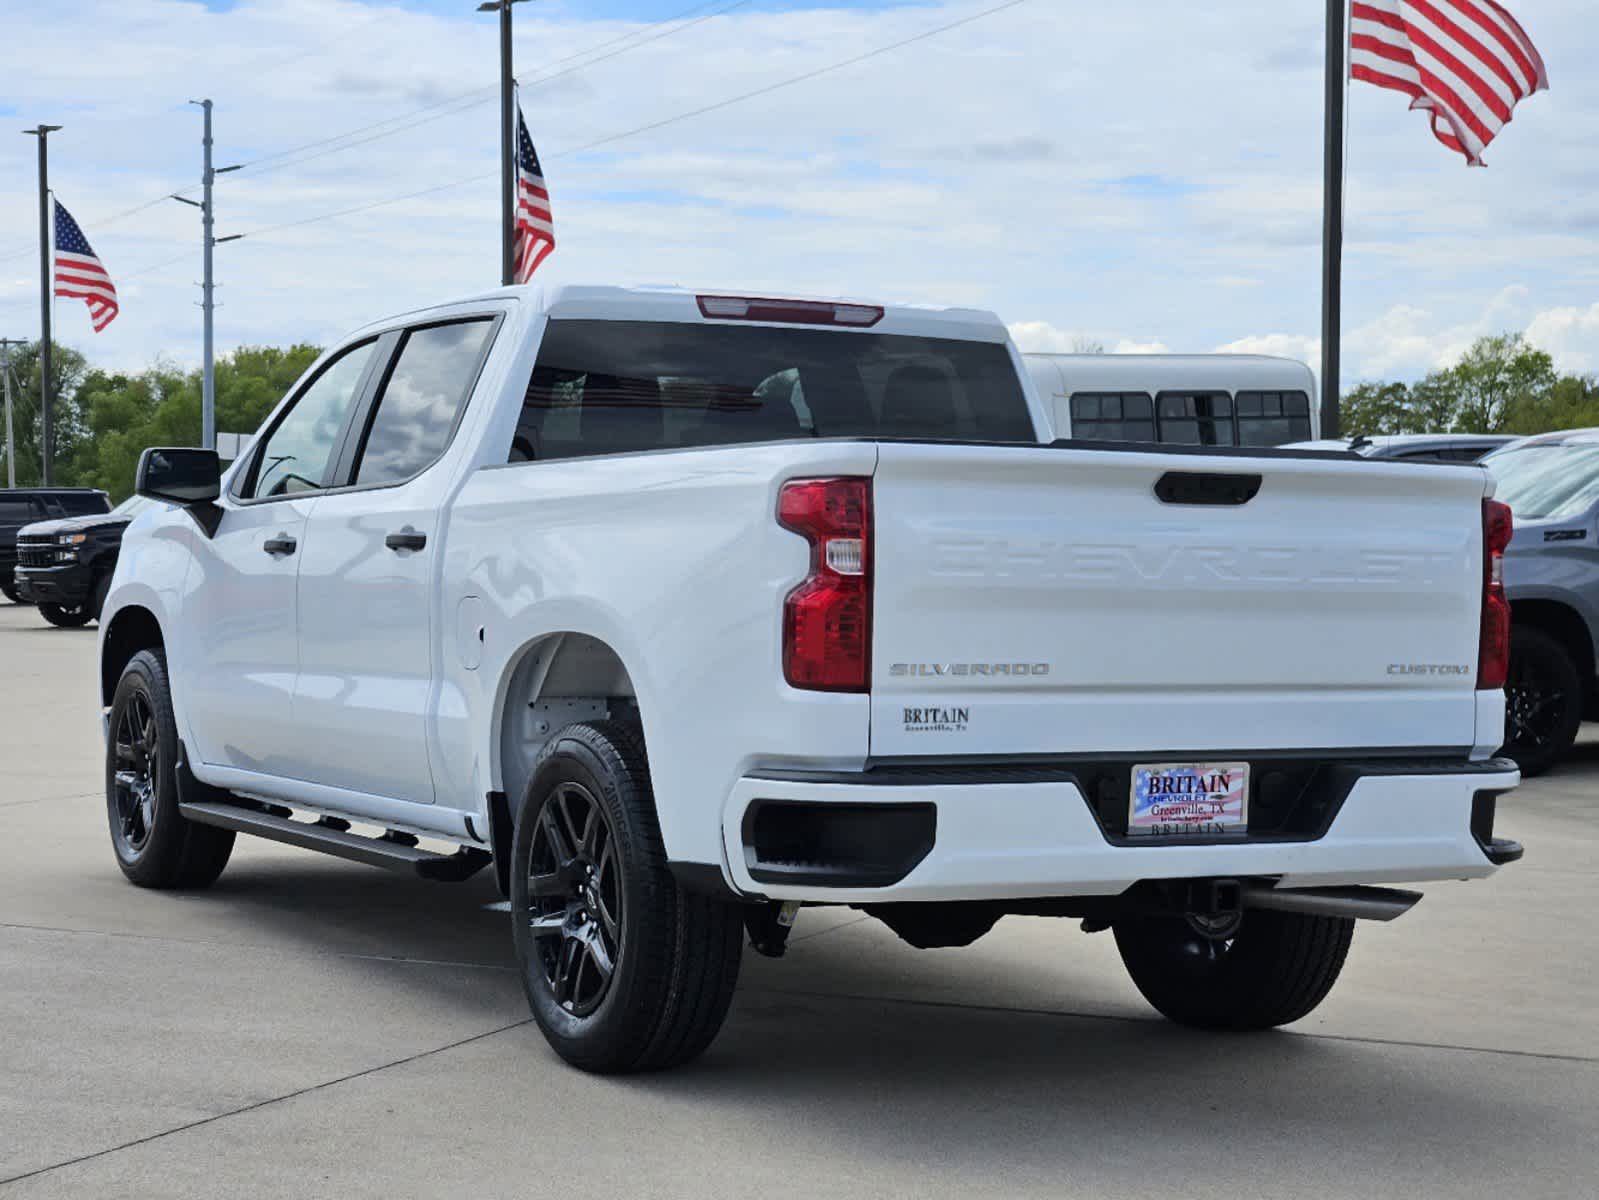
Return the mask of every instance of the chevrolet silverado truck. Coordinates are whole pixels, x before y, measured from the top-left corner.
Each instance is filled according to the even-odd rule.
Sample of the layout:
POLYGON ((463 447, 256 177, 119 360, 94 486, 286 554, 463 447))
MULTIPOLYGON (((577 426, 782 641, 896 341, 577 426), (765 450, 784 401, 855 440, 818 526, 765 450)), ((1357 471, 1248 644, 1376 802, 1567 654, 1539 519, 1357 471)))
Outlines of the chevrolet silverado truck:
POLYGON ((152 502, 134 495, 107 512, 43 521, 22 527, 17 534, 18 559, 11 582, 21 602, 33 604, 49 623, 62 627, 78 627, 98 618, 115 569, 123 533, 137 512, 152 502))
POLYGON ((227 472, 203 449, 146 450, 137 486, 155 505, 129 526, 101 622, 99 669, 109 830, 120 869, 140 886, 198 889, 218 878, 240 833, 453 882, 490 868, 510 907, 514 950, 534 1017, 559 1055, 594 1072, 657 1069, 691 1060, 711 1042, 728 1011, 745 942, 776 956, 803 905, 856 905, 920 948, 968 945, 1009 913, 1067 917, 1112 933, 1135 985, 1167 1018, 1210 1030, 1257 1030, 1302 1019, 1335 983, 1358 918, 1393 919, 1419 898, 1393 883, 1488 877, 1522 850, 1494 833, 1496 800, 1520 780, 1501 744, 1509 616, 1498 573, 1510 522, 1482 469, 1361 461, 1347 454, 1057 441, 1001 320, 979 311, 592 287, 524 287, 406 314, 358 330, 321 356, 227 472))
POLYGON ((22 529, 34 523, 61 518, 102 515, 110 511, 111 506, 105 492, 90 488, 36 488, 0 489, 0 594, 13 603, 24 603, 13 577, 19 562, 18 540, 22 529))

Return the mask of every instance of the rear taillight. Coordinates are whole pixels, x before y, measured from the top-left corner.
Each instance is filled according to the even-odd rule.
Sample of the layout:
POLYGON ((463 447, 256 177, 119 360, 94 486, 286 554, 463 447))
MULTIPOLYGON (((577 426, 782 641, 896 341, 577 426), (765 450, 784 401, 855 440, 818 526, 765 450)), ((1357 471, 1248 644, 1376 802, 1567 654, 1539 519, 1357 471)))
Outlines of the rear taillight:
POLYGON ((1488 499, 1483 501, 1484 570, 1477 689, 1495 690, 1503 688, 1506 680, 1509 658, 1511 615, 1503 584, 1503 555, 1512 537, 1513 522, 1511 509, 1503 503, 1488 499))
POLYGON ((783 527, 805 536, 811 547, 810 573, 788 596, 784 608, 783 659, 785 680, 793 687, 813 690, 863 692, 869 689, 871 590, 871 480, 851 477, 791 481, 781 488, 777 519, 783 527))

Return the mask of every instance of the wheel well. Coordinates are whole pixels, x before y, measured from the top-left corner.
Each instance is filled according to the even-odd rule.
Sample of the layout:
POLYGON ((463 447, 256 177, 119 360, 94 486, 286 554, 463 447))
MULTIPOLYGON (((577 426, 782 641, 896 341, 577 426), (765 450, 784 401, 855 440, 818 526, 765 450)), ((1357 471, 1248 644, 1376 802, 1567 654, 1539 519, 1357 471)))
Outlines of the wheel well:
POLYGON ((1512 602, 1512 624, 1537 629, 1558 640, 1571 654, 1586 691, 1591 698, 1595 690, 1595 653, 1592 639, 1586 623, 1574 609, 1558 601, 1534 599, 1512 602))
POLYGON ((500 791, 505 794, 512 814, 520 802, 537 757, 553 734, 574 721, 606 719, 637 719, 637 702, 633 683, 619 656, 607 643, 580 633, 559 633, 542 637, 525 647, 510 672, 504 694, 499 730, 500 791))
POLYGON ((104 637, 100 665, 102 704, 109 706, 123 671, 131 658, 141 650, 164 647, 164 641, 159 623, 153 613, 140 606, 128 606, 118 611, 104 637))

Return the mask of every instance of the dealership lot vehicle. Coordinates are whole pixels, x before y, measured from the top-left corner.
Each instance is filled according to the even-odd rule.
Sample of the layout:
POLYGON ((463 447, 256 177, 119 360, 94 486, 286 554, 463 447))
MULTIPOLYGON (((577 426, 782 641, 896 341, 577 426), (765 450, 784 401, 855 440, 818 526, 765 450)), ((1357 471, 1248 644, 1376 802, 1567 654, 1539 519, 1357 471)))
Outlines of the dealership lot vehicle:
POLYGON ((18 562, 13 575, 15 589, 21 601, 36 605, 41 615, 52 624, 73 628, 98 618, 114 571, 124 530, 137 513, 152 503, 135 495, 106 513, 71 517, 24 526, 17 534, 18 562))
POLYGON ((1394 435, 1360 436, 1348 439, 1324 439, 1290 443, 1290 448, 1348 451, 1365 458, 1431 462, 1462 463, 1477 462, 1494 451, 1518 439, 1513 435, 1477 434, 1400 434, 1394 435))
POLYGON ((1530 774, 1545 770, 1570 750, 1582 721, 1599 710, 1599 685, 1594 648, 1599 627, 1599 430, 1587 429, 1539 435, 1516 441, 1485 460, 1500 494, 1515 514, 1516 531, 1504 558, 1505 585, 1513 616, 1511 669, 1507 687, 1506 751, 1530 774))
POLYGON ((1315 437, 1320 427, 1314 375, 1303 361, 1269 356, 1220 354, 1198 355, 1051 354, 1028 353, 1022 359, 1042 402, 1051 437, 1063 440, 1155 442, 1182 445, 1231 446, 1274 446, 1315 437))
POLYGON ((1489 876, 1521 849, 1494 834, 1495 802, 1519 777, 1499 745, 1509 613, 1497 577, 1510 522, 1481 469, 1353 462, 1341 453, 1042 445, 1050 427, 1000 320, 987 313, 604 288, 511 289, 370 325, 320 359, 225 478, 209 451, 148 450, 140 464, 140 493, 186 507, 142 513, 128 529, 101 628, 108 820, 122 871, 148 887, 203 886, 219 877, 239 832, 452 881, 491 865, 509 897, 524 986, 545 1038, 572 1063, 603 1072, 674 1066, 703 1051, 726 1015, 746 930, 759 950, 779 955, 800 904, 859 905, 917 947, 967 945, 1009 912, 1070 917, 1110 930, 1137 987, 1167 1017, 1207 1029, 1259 1029, 1303 1018, 1341 972, 1357 916, 1391 920, 1417 897, 1377 884, 1489 876))
POLYGON ((0 593, 15 604, 21 600, 14 579, 14 572, 18 562, 17 545, 19 530, 37 521, 104 514, 111 508, 105 491, 87 488, 19 488, 0 490, 0 593))

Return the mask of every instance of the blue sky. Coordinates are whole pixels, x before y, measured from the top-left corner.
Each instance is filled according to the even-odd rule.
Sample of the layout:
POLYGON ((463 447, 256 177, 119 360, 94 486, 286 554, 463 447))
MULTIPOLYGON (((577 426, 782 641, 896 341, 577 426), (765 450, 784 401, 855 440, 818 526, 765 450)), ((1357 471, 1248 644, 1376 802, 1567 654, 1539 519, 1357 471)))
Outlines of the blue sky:
MULTIPOLYGON (((1320 191, 1320 3, 1227 6, 1165 0, 1106 6, 1031 0, 854 66, 588 151, 590 143, 735 97, 992 8, 997 0, 882 3, 713 2, 673 25, 692 0, 534 0, 515 9, 524 104, 552 186, 560 246, 543 271, 552 282, 661 282, 988 307, 1001 313, 1028 347, 1065 348, 1086 337, 1116 348, 1245 349, 1317 358, 1320 191)), ((80 0, 69 23, 56 0, 9 0, 0 69, 12 118, 65 124, 51 145, 55 185, 122 286, 123 316, 96 337, 82 312, 58 304, 58 336, 113 366, 198 358, 195 214, 159 197, 195 179, 200 121, 185 100, 205 93, 217 102, 218 163, 262 160, 218 184, 219 232, 249 235, 218 249, 219 346, 332 338, 378 314, 492 284, 495 266, 494 20, 468 0, 237 0, 200 15, 193 0, 80 0), (271 157, 383 121, 374 131, 271 157)), ((1578 0, 1509 0, 1547 58, 1554 89, 1525 102, 1478 172, 1443 151, 1400 97, 1359 84, 1351 90, 1345 344, 1350 377, 1414 376, 1454 358, 1479 334, 1525 328, 1571 369, 1599 371, 1599 75, 1599 29, 1578 0)), ((0 138, 0 334, 28 336, 37 324, 32 142, 0 138)))

